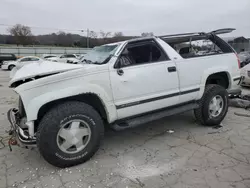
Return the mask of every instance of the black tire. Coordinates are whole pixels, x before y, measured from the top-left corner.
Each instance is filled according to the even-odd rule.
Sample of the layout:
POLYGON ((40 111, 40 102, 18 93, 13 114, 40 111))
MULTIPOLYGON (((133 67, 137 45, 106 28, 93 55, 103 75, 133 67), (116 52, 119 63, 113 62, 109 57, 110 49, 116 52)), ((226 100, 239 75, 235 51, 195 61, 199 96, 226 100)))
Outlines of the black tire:
POLYGON ((82 102, 73 101, 69 101, 62 104, 58 105, 47 112, 42 119, 39 124, 37 135, 37 145, 39 150, 41 154, 47 162, 57 167, 63 168, 72 166, 83 163, 91 158, 99 148, 102 139, 104 134, 104 127, 103 122, 100 116, 96 110, 92 107, 82 102), (75 154, 71 154, 63 152, 58 146, 57 141, 57 135, 62 125, 69 121, 75 119, 79 119, 87 122, 90 128, 91 132, 90 140, 84 149, 75 154))
POLYGON ((10 65, 8 68, 9 71, 10 69, 10 71, 16 66, 14 65, 10 65))
POLYGON ((212 84, 206 86, 203 96, 200 101, 199 104, 199 108, 194 110, 194 114, 196 119, 200 124, 208 126, 213 126, 218 125, 222 122, 226 115, 228 111, 228 95, 227 90, 223 87, 219 85, 212 85, 212 84), (210 117, 209 112, 209 105, 212 99, 217 95, 221 96, 224 104, 221 113, 216 117, 210 117))

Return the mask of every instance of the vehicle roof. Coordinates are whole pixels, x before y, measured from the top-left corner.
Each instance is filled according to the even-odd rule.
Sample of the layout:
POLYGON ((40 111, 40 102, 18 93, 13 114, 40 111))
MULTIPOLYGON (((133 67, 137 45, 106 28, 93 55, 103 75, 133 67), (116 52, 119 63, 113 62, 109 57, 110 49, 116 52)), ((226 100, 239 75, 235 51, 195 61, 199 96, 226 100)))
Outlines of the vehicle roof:
POLYGON ((200 40, 205 39, 212 35, 212 34, 217 35, 222 34, 229 33, 235 30, 234 28, 222 28, 224 29, 219 29, 214 31, 208 32, 197 32, 189 33, 175 34, 159 36, 158 36, 140 37, 127 40, 120 42, 108 44, 104 44, 107 45, 122 44, 126 42, 133 42, 143 40, 159 38, 169 43, 178 42, 189 42, 191 37, 193 42, 195 40, 200 40))
POLYGON ((115 45, 119 45, 129 42, 139 41, 144 40, 158 38, 154 36, 150 36, 152 37, 140 37, 131 39, 118 42, 105 44, 101 46, 108 46, 115 45))

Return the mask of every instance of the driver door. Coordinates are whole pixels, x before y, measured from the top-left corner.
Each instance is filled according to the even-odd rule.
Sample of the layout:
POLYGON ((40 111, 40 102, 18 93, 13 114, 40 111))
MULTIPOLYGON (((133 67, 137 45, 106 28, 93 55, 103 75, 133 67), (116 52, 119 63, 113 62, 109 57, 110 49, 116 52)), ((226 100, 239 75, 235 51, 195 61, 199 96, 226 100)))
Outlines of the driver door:
POLYGON ((153 39, 140 41, 127 44, 125 48, 115 64, 116 65, 110 69, 110 76, 113 93, 114 102, 117 110, 118 118, 120 119, 144 113, 174 105, 179 102, 179 84, 177 72, 175 66, 175 62, 170 60, 166 54, 153 39))

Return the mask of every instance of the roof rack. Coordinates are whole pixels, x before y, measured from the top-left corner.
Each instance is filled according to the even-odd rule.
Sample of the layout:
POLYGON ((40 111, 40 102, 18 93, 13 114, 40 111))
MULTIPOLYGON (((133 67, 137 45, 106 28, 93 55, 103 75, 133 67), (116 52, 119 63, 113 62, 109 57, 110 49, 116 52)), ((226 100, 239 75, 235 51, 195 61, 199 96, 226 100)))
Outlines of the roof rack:
POLYGON ((215 35, 222 34, 231 33, 233 31, 237 29, 233 28, 222 28, 224 29, 219 29, 211 32, 209 33, 217 34, 215 35))
POLYGON ((224 29, 220 29, 206 33, 204 32, 196 32, 190 33, 174 34, 169 35, 157 36, 160 38, 165 38, 180 37, 189 37, 202 35, 215 34, 217 35, 220 34, 230 33, 236 29, 233 28, 222 28, 224 29))
POLYGON ((206 33, 201 33, 195 32, 197 33, 193 32, 195 33, 189 33, 175 34, 168 35, 158 36, 160 38, 164 38, 179 37, 183 37, 188 36, 199 35, 204 34, 206 33))

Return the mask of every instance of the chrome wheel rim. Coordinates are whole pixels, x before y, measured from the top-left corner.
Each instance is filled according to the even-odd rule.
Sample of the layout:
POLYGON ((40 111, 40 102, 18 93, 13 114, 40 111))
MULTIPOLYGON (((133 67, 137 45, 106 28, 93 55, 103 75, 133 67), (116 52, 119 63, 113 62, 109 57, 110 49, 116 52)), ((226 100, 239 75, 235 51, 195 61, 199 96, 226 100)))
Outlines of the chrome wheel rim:
POLYGON ((224 105, 224 103, 223 98, 219 95, 215 95, 217 96, 213 97, 209 104, 209 114, 210 118, 213 118, 218 117, 221 113, 223 109, 224 105))
POLYGON ((72 120, 62 125, 57 135, 57 144, 60 150, 66 153, 71 154, 77 153, 83 150, 88 144, 90 140, 91 136, 91 131, 90 127, 88 123, 82 120, 72 120))

